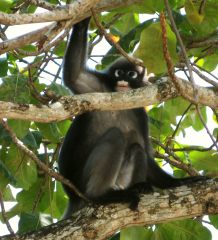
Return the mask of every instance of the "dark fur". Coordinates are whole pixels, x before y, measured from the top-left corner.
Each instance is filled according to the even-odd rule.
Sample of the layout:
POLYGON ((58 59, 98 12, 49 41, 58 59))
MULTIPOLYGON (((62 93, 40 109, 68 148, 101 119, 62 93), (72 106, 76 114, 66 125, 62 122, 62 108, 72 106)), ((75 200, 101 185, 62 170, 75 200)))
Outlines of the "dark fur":
MULTIPOLYGON (((191 181, 200 179, 198 177, 194 178, 175 179, 163 171, 156 163, 153 158, 152 151, 149 140, 148 125, 147 114, 143 108, 129 110, 96 112, 88 112, 76 117, 73 122, 66 136, 60 153, 59 162, 59 169, 61 174, 68 179, 86 196, 97 203, 122 202, 130 202, 132 209, 136 207, 139 199, 138 194, 140 190, 146 191, 150 191, 153 186, 164 188, 178 186, 191 181)), ((117 81, 122 80, 128 81, 131 88, 140 88, 143 84, 144 70, 130 63, 124 59, 120 59, 110 66, 106 71, 100 72, 89 70, 86 65, 87 37, 89 18, 75 25, 66 52, 63 69, 63 79, 65 84, 76 94, 94 92, 105 92, 116 91, 117 81), (138 77, 134 80, 129 77, 128 71, 138 71, 138 77), (114 77, 114 71, 121 68, 124 72, 120 78, 114 77)), ((66 192, 69 197, 69 205, 64 218, 68 217, 76 210, 83 206, 83 201, 65 185, 64 187, 66 192)))

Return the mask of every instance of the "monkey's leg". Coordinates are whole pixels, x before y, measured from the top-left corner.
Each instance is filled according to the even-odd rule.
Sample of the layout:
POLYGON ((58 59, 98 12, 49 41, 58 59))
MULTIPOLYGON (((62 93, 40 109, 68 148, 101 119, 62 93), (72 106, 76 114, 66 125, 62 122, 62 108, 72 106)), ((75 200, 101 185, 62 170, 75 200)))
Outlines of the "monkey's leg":
POLYGON ((87 183, 86 193, 94 202, 102 204, 116 202, 129 202, 131 208, 136 208, 139 201, 139 194, 138 187, 132 186, 140 184, 145 189, 151 191, 151 186, 146 184, 146 165, 145 154, 142 148, 138 144, 128 147, 128 151, 126 151, 126 142, 121 132, 117 129, 113 128, 102 137, 90 156, 84 173, 86 177, 84 178, 87 183))
POLYGON ((121 167, 123 161, 124 161, 125 148, 126 142, 125 144, 125 139, 121 131, 117 128, 111 128, 103 135, 99 138, 94 148, 90 154, 83 171, 83 184, 85 187, 85 192, 88 197, 92 199, 100 196, 104 194, 115 186, 115 183, 121 167))
MULTIPOLYGON (((147 175, 147 169, 148 171, 147 162, 147 156, 144 150, 139 143, 135 143, 128 147, 128 149, 127 153, 125 157, 125 161, 122 166, 121 169, 117 182, 119 185, 123 185, 127 179, 126 178, 128 169, 132 166, 133 166, 131 178, 131 182, 130 187, 126 190, 125 190, 127 194, 134 196, 131 200, 130 203, 130 208, 134 210, 138 207, 139 197, 140 193, 149 193, 153 191, 151 184, 148 182, 147 175)), ((128 196, 127 199, 125 200, 128 200, 128 196)))

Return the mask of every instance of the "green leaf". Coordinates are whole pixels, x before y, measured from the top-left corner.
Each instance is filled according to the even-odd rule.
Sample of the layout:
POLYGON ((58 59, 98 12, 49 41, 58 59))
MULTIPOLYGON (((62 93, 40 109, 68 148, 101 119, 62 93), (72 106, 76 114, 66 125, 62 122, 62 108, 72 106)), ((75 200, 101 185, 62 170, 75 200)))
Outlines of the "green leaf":
POLYGON ((40 220, 39 215, 38 213, 21 213, 19 222, 18 227, 18 232, 19 234, 24 233, 30 231, 34 231, 41 228, 40 220))
POLYGON ((3 193, 3 197, 4 201, 11 201, 9 202, 15 201, 15 199, 12 193, 11 187, 9 186, 8 186, 1 192, 3 193))
POLYGON ((169 123, 170 115, 163 107, 163 105, 160 105, 162 106, 152 108, 148 113, 149 119, 149 123, 150 134, 154 137, 159 138, 162 136, 166 137, 168 135, 173 131, 172 127, 169 123))
POLYGON ((16 185, 17 187, 21 187, 27 190, 29 189, 32 184, 36 181, 37 177, 37 172, 35 164, 32 160, 29 160, 29 157, 19 150, 17 148, 15 145, 11 145, 6 156, 4 163, 8 170, 12 173, 16 180, 16 185))
POLYGON ((215 172, 216 174, 218 171, 218 155, 216 151, 212 150, 210 151, 204 152, 192 151, 190 154, 190 158, 194 167, 195 168, 200 171, 200 170, 204 170, 209 172, 211 173, 215 172))
POLYGON ((67 45, 66 41, 62 41, 55 47, 54 52, 54 54, 60 57, 63 57, 65 53, 66 45, 67 45))
POLYGON ((172 124, 176 125, 177 123, 178 116, 182 116, 185 111, 188 107, 190 103, 187 102, 187 101, 180 97, 179 97, 168 100, 164 104, 164 110, 168 113, 169 117, 169 122, 172 124))
POLYGON ((2 77, 7 76, 8 68, 8 63, 6 58, 1 57, 0 60, 0 77, 2 77))
POLYGON ((25 145, 33 149, 37 149, 39 148, 42 141, 42 136, 39 131, 30 131, 32 132, 28 132, 28 133, 22 140, 22 141, 24 144, 25 145))
POLYGON ((146 8, 145 4, 147 0, 143 0, 142 2, 138 3, 132 4, 129 6, 117 8, 111 11, 121 14, 119 13, 127 13, 131 12, 138 13, 152 13, 148 11, 150 10, 147 10, 147 6, 146 8))
MULTIPOLYGON (((42 195, 39 202, 38 206, 38 210, 44 212, 46 212, 48 208, 49 210, 49 214, 53 215, 53 210, 54 212, 59 211, 54 208, 53 209, 52 203, 54 195, 55 189, 55 181, 53 181, 50 179, 48 180, 40 183, 43 184, 44 184, 44 186, 40 186, 43 194, 42 195)), ((39 190, 40 188, 38 188, 38 192, 39 190)))
POLYGON ((32 4, 27 4, 29 5, 25 5, 19 9, 21 13, 34 13, 36 10, 37 8, 38 7, 32 4))
POLYGON ((115 34, 115 36, 118 31, 120 33, 117 35, 121 36, 121 37, 129 32, 129 30, 134 28, 139 24, 139 20, 138 15, 133 13, 128 13, 130 14, 126 14, 119 19, 113 26, 112 24, 111 32, 113 35, 113 31, 114 27, 116 29, 115 34))
POLYGON ((17 120, 9 119, 8 122, 8 124, 13 131, 15 133, 18 138, 22 138, 29 132, 30 122, 28 121, 21 120, 15 119, 17 120))
POLYGON ((218 128, 215 128, 213 131, 213 135, 216 139, 218 135, 218 128))
POLYGON ((199 11, 199 6, 196 6, 193 2, 192 0, 186 0, 185 4, 185 8, 187 16, 190 22, 194 24, 201 24, 201 22, 202 22, 204 18, 204 14, 200 14, 199 11))
POLYGON ((211 223, 214 227, 218 229, 218 215, 210 215, 209 218, 211 222, 211 223))
POLYGON ((13 75, 8 77, 2 78, 3 83, 0 86, 0 100, 5 101, 15 102, 20 103, 27 104, 30 102, 31 96, 29 89, 27 86, 27 79, 22 76, 17 76, 13 75))
POLYGON ((66 120, 64 121, 58 122, 57 125, 60 133, 63 138, 66 134, 68 130, 72 123, 72 121, 70 120, 66 120))
POLYGON ((114 236, 107 240, 120 240, 120 233, 115 234, 114 236))
MULTIPOLYGON (((141 10, 138 10, 139 13, 143 13, 154 14, 158 12, 159 13, 165 9, 165 5, 163 0, 144 0, 143 3, 136 5, 141 10)), ((169 0, 169 2, 171 9, 176 9, 181 8, 184 4, 185 0, 169 0)), ((132 5, 129 8, 130 12, 132 10, 133 12, 133 9, 131 9, 132 5)))
POLYGON ((146 0, 145 2, 144 0, 143 6, 144 12, 147 13, 151 13, 155 14, 154 13, 163 11, 165 6, 164 3, 164 1, 160 0, 154 0, 156 1, 150 0, 146 0))
POLYGON ((33 52, 37 51, 37 47, 33 45, 27 45, 21 48, 21 49, 28 52, 33 52))
POLYGON ((0 3, 0 11, 3 12, 8 12, 6 13, 10 12, 12 6, 14 1, 12 0, 1 0, 0 3))
POLYGON ((131 227, 127 228, 121 231, 120 236, 120 240, 143 240, 147 239, 145 240, 151 239, 151 237, 153 233, 151 229, 147 229, 144 227, 131 227))
MULTIPOLYGON (((60 3, 59 0, 46 0, 50 3, 55 4, 59 4, 60 3)), ((66 2, 66 1, 67 0, 63 1, 66 2)))
POLYGON ((0 160, 0 180, 1 178, 0 185, 0 189, 4 189, 8 183, 14 184, 14 185, 16 184, 16 180, 12 173, 11 172, 4 163, 0 160))
POLYGON ((177 27, 180 33, 183 38, 184 44, 187 37, 188 40, 190 37, 192 41, 195 36, 194 34, 197 34, 194 32, 196 32, 194 28, 190 22, 188 20, 186 16, 181 13, 177 11, 173 11, 173 16, 177 27))
MULTIPOLYGON (((131 30, 124 36, 120 39, 119 43, 122 48, 128 53, 132 51, 133 51, 134 46, 137 44, 140 38, 141 31, 146 28, 152 24, 153 20, 151 19, 140 24, 131 30)), ((118 54, 117 49, 114 47, 112 47, 106 54, 103 58, 102 61, 103 67, 107 66, 112 63, 112 62, 118 58, 119 57, 115 55, 118 54)))
POLYGON ((43 137, 47 138, 49 140, 53 143, 59 143, 61 135, 56 123, 35 123, 36 125, 39 129, 43 137))
MULTIPOLYGON (((202 123, 195 107, 194 107, 187 113, 184 119, 181 124, 181 125, 183 128, 192 127, 195 131, 199 131, 204 129, 204 125, 202 123)), ((207 123, 207 119, 206 108, 204 107, 201 108, 201 113, 205 123, 206 121, 207 123)))
MULTIPOLYGON (((163 0, 145 0, 143 1, 139 2, 141 3, 132 4, 129 6, 124 7, 120 8, 116 8, 113 12, 124 13, 133 12, 138 13, 142 13, 155 14, 156 12, 160 12, 164 10, 165 5, 163 0)), ((177 9, 183 6, 184 4, 184 0, 170 0, 169 2, 172 9, 174 8, 177 9)))
POLYGON ((1 125, 3 124, 0 124, 0 142, 3 146, 4 144, 6 145, 10 145, 10 144, 12 141, 10 136, 6 129, 1 125))
MULTIPOLYGON (((11 218, 15 216, 20 214, 22 212, 32 212, 34 207, 35 212, 43 212, 51 206, 51 202, 53 198, 54 186, 54 180, 53 182, 49 179, 50 180, 46 180, 43 176, 43 178, 38 178, 36 182, 27 190, 23 190, 17 194, 16 198, 17 202, 17 203, 7 214, 8 218, 11 218)), ((52 209, 50 209, 50 212, 52 212, 52 209)))
MULTIPOLYGON (((167 67, 164 59, 163 52, 161 27, 159 22, 157 22, 152 24, 144 30, 143 30, 141 34, 140 43, 137 49, 134 54, 134 56, 141 59, 144 63, 149 73, 153 73, 158 74, 163 73, 167 71, 167 67)), ((172 61, 174 64, 177 62, 178 58, 176 51, 176 39, 175 35, 170 28, 168 24, 167 27, 167 38, 168 46, 170 54, 172 61)))
POLYGON ((156 236, 155 240, 173 240, 177 239, 182 240, 211 240, 211 235, 210 231, 199 222, 198 221, 190 220, 183 220, 181 221, 175 221, 168 223, 158 225, 154 232, 155 236, 156 236))
POLYGON ((55 218, 61 219, 60 218, 62 217, 65 210, 68 202, 68 198, 65 192, 64 191, 62 186, 60 182, 56 182, 56 185, 55 192, 53 192, 53 196, 52 200, 49 205, 49 207, 47 204, 47 210, 46 208, 45 212, 52 215, 54 219, 55 218))
POLYGON ((58 84, 54 82, 50 85, 49 85, 47 89, 51 90, 52 91, 59 96, 68 95, 72 94, 71 93, 70 90, 65 87, 65 86, 58 84))
POLYGON ((218 65, 218 52, 215 54, 214 54, 207 56, 203 59, 203 63, 202 67, 206 70, 208 71, 212 71, 216 69, 218 65))
POLYGON ((218 10, 217 12, 218 6, 218 2, 216 1, 208 1, 204 2, 206 3, 202 10, 203 11, 200 15, 199 13, 201 5, 201 1, 195 1, 187 0, 186 3, 186 8, 187 17, 189 21, 193 26, 196 32, 192 35, 195 35, 195 38, 202 37, 204 38, 207 35, 212 33, 216 31, 218 24, 218 10))

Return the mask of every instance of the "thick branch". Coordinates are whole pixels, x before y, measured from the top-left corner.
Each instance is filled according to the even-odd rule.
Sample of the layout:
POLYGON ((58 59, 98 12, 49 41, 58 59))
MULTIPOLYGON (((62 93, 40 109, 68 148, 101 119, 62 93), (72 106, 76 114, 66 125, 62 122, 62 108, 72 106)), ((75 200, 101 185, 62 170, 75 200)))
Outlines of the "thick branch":
MULTIPOLYGON (((170 80, 162 79, 163 80, 146 87, 123 93, 94 93, 63 97, 59 101, 48 106, 45 105, 39 106, 24 104, 18 104, 0 101, 0 118, 17 119, 30 120, 40 122, 49 122, 60 121, 82 113, 86 111, 101 110, 115 110, 128 109, 147 106, 165 101, 168 99, 178 96, 178 93, 173 84, 170 80)), ((198 96, 199 104, 205 105, 215 109, 218 108, 218 92, 212 89, 202 87, 198 86, 198 96)), ((191 84, 183 79, 177 79, 182 87, 191 98, 194 98, 191 84)))
MULTIPOLYGON (((0 13, 0 20, 1 24, 12 25, 24 24, 29 23, 38 23, 55 21, 59 21, 59 24, 55 23, 49 25, 36 31, 31 32, 27 34, 22 35, 13 39, 6 40, 0 43, 0 55, 11 50, 22 47, 28 44, 41 40, 46 40, 50 43, 51 39, 59 34, 54 30, 56 25, 60 33, 64 29, 65 29, 88 16, 91 15, 90 8, 94 6, 100 0, 84 0, 82 1, 75 1, 74 3, 59 7, 53 6, 53 10, 48 12, 39 13, 33 14, 22 14, 18 13, 12 14, 0 13)), ((105 0, 96 5, 96 11, 100 12, 101 11, 107 10, 118 7, 132 4, 136 2, 140 2, 140 0, 126 0, 118 1, 120 0, 108 1, 105 0)), ((52 48, 49 44, 47 48, 52 48)), ((41 49, 42 51, 46 49, 41 49)))
POLYGON ((59 6, 54 9, 54 10, 46 12, 41 13, 27 14, 22 14, 18 13, 12 14, 8 14, 1 12, 0 15, 0 20, 1 24, 8 25, 18 25, 30 23, 40 23, 45 22, 60 21, 70 19, 75 20, 84 18, 91 14, 91 11, 88 15, 88 12, 94 5, 97 12, 101 12, 106 10, 113 9, 117 7, 126 6, 133 4, 137 2, 143 2, 140 0, 108 0, 100 1, 100 3, 95 6, 95 4, 99 2, 99 0, 78 0, 70 4, 63 6, 59 6))
POLYGON ((37 30, 31 32, 9 40, 6 40, 0 43, 0 54, 2 54, 14 49, 21 47, 27 44, 32 44, 30 43, 36 42, 40 39, 41 39, 49 33, 55 28, 57 24, 55 23, 53 23, 49 25, 37 30))
MULTIPOLYGON (((87 207, 76 214, 72 218, 44 228, 37 232, 26 234, 22 236, 16 235, 18 239, 26 239, 30 240, 35 239, 42 239, 46 240, 51 239, 64 239, 81 240, 90 239, 101 240, 106 239, 124 227, 135 225, 148 225, 161 223, 176 220, 196 217, 205 215, 206 214, 218 214, 218 181, 209 180, 204 183, 200 182, 189 187, 185 186, 173 189, 167 190, 162 193, 155 192, 155 193, 143 195, 139 204, 138 211, 131 211, 126 204, 113 204, 106 206, 94 207, 87 207)), ((8 239, 7 240, 15 239, 15 236, 5 236, 5 237, 0 238, 2 240, 8 239)))

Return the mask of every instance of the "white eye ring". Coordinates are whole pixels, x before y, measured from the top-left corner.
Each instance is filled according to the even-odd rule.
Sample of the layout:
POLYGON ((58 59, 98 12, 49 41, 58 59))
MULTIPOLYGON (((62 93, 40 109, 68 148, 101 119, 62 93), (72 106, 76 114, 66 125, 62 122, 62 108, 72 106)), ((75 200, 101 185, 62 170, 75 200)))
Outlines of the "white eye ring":
POLYGON ((129 71, 128 74, 128 76, 134 79, 138 77, 138 73, 135 71, 129 71))
POLYGON ((119 77, 123 74, 123 70, 120 69, 116 69, 114 73, 115 77, 119 77))

